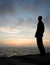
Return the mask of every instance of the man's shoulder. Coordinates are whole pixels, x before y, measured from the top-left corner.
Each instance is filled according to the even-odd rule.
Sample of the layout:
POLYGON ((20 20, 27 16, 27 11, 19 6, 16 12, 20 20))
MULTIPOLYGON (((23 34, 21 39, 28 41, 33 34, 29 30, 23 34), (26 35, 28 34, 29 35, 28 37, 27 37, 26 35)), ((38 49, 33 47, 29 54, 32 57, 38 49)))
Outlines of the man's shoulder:
POLYGON ((42 21, 41 24, 42 25, 44 26, 44 23, 42 21))

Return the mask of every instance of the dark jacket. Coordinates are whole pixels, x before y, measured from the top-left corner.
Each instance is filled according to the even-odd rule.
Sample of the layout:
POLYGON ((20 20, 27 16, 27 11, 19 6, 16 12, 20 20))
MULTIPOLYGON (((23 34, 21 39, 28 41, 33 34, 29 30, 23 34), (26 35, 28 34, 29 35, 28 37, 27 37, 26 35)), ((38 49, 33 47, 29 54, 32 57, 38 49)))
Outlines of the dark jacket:
POLYGON ((39 23, 38 21, 37 30, 35 34, 35 37, 42 37, 44 32, 44 25, 42 21, 40 21, 39 23))

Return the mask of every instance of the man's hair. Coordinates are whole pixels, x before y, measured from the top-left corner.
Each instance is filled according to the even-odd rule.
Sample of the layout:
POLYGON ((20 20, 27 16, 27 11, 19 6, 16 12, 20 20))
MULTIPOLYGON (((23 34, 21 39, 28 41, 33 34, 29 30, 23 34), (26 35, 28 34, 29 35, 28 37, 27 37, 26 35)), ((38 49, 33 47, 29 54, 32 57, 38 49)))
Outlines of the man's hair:
POLYGON ((42 20, 42 16, 40 16, 39 15, 38 20, 42 20))

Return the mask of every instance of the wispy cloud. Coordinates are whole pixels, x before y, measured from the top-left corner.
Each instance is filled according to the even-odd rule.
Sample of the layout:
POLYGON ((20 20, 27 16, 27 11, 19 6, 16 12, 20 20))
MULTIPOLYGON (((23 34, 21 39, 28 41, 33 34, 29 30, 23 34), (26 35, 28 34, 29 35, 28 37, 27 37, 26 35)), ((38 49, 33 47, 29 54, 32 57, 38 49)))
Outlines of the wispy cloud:
POLYGON ((12 27, 14 28, 8 27, 0 27, 0 32, 11 33, 19 33, 21 31, 19 29, 12 27))
POLYGON ((46 25, 46 26, 49 30, 50 26, 50 14, 48 14, 44 19, 44 21, 46 25))

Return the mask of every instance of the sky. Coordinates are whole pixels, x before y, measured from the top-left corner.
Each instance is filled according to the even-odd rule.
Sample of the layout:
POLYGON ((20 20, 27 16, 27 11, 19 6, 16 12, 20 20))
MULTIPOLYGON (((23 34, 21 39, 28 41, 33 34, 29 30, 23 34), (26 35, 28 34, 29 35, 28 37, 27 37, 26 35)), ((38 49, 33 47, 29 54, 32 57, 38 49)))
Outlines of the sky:
POLYGON ((46 46, 50 46, 49 42, 50 44, 50 0, 0 0, 0 46, 36 46, 37 44, 36 43, 35 34, 37 27, 38 20, 38 16, 42 16, 43 17, 43 21, 45 26, 45 31, 43 39, 44 41, 44 45, 46 46))

